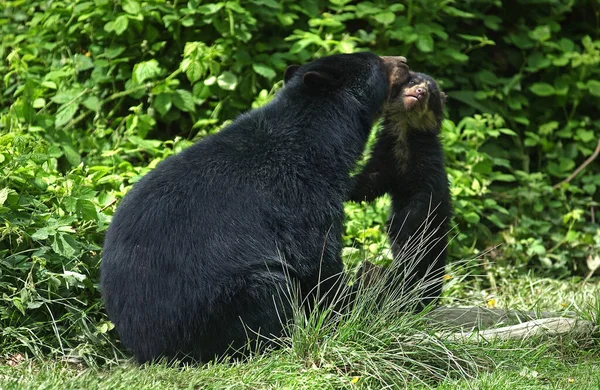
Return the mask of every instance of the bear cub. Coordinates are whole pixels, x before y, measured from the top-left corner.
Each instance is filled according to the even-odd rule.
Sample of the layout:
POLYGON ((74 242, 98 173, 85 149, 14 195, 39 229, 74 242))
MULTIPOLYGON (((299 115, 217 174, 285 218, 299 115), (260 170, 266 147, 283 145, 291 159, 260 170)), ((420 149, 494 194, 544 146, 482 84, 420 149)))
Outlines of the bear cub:
MULTIPOLYGON (((354 177, 354 186, 349 198, 352 202, 371 201, 386 193, 391 194, 392 210, 387 226, 394 260, 403 262, 394 265, 402 275, 390 275, 390 287, 404 279, 401 289, 409 292, 418 284, 420 303, 416 306, 421 308, 438 299, 442 289, 442 281, 446 260, 447 235, 452 212, 449 184, 444 164, 443 148, 439 139, 446 95, 440 90, 436 81, 429 76, 421 73, 409 72, 408 78, 404 83, 392 86, 391 96, 384 109, 383 127, 379 133, 370 158, 361 172, 354 177)), ((372 264, 365 262, 361 271, 378 269, 372 264)))
POLYGON ((270 103, 241 115, 231 124, 215 134, 208 136, 182 152, 163 161, 134 185, 118 206, 106 236, 101 267, 101 288, 107 312, 123 344, 141 363, 161 358, 205 362, 224 355, 238 356, 240 350, 268 344, 269 340, 282 335, 286 322, 293 314, 290 291, 299 286, 301 302, 325 301, 344 279, 341 255, 343 220, 343 203, 350 189, 350 171, 363 151, 374 120, 380 114, 391 85, 406 78, 408 71, 404 57, 380 57, 370 53, 324 57, 302 66, 289 66, 284 75, 284 86, 270 103))

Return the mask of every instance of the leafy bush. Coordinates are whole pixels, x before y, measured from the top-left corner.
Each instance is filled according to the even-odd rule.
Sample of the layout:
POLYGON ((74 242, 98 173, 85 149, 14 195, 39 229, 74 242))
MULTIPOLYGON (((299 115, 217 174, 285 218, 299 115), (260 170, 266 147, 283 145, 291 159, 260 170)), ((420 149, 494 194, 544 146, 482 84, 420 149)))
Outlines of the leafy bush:
MULTIPOLYGON (((489 254, 495 261, 545 269, 553 275, 585 271, 585 260, 598 255, 600 239, 598 203, 600 168, 592 163, 571 180, 553 189, 592 154, 600 137, 597 103, 600 92, 600 41, 595 2, 521 0, 510 3, 473 0, 460 4, 438 0, 402 3, 335 0, 187 2, 122 0, 66 1, 8 1, 0 13, 0 71, 3 87, 0 93, 0 293, 0 345, 4 350, 23 349, 39 354, 111 355, 110 325, 102 311, 97 283, 103 235, 118 201, 135 182, 161 160, 190 145, 195 140, 216 131, 241 112, 267 102, 278 88, 285 66, 329 54, 365 50, 407 56, 412 68, 435 76, 450 97, 444 131, 449 173, 456 207, 456 236, 450 250, 454 258, 470 257, 497 244, 503 244, 489 254)), ((374 256, 387 246, 384 228, 388 201, 383 199, 371 205, 349 204, 345 255, 352 266, 356 254, 374 256)))

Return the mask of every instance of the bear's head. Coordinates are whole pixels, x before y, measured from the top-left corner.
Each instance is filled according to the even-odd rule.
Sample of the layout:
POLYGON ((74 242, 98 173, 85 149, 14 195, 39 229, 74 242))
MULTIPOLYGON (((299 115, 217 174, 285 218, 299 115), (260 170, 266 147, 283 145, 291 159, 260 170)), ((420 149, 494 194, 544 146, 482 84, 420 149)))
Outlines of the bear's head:
POLYGON ((330 101, 337 101, 336 97, 343 99, 352 99, 371 112, 379 113, 383 103, 389 98, 393 86, 403 83, 408 76, 409 70, 404 57, 381 57, 371 53, 363 52, 361 53, 332 55, 318 59, 302 66, 296 65, 288 66, 284 74, 285 89, 298 89, 304 94, 311 96, 318 101, 322 96, 330 101))
POLYGON ((384 109, 385 114, 388 119, 404 123, 406 128, 418 130, 418 129, 430 131, 439 130, 443 119, 443 110, 447 97, 445 93, 440 90, 436 81, 431 77, 425 74, 411 71, 403 82, 392 85, 390 97, 384 109))

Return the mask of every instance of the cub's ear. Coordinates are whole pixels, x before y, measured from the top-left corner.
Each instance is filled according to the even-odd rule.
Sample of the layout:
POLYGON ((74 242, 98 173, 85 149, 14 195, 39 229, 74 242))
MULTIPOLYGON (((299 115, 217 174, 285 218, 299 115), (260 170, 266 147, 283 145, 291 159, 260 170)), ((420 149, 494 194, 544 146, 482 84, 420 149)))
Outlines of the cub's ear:
POLYGON ((324 72, 318 71, 308 71, 303 76, 303 84, 311 89, 324 89, 339 86, 339 81, 329 74, 324 72))
POLYGON ((440 91, 440 96, 442 104, 445 105, 447 101, 447 97, 448 98, 446 93, 440 91))
POLYGON ((285 85, 296 72, 300 67, 300 65, 290 65, 285 69, 284 74, 284 83, 285 85))

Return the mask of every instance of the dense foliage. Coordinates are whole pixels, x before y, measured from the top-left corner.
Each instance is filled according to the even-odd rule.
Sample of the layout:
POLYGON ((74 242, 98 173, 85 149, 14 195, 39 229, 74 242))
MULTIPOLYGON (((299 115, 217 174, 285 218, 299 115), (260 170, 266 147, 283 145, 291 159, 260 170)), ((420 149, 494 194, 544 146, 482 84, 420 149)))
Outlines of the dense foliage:
MULTIPOLYGON (((8 351, 17 348, 40 354, 106 355, 112 344, 107 334, 111 327, 102 311, 97 283, 103 235, 119 200, 138 179, 157 163, 225 125, 240 112, 266 103, 281 85, 281 76, 287 64, 302 63, 319 56, 363 50, 408 57, 411 68, 435 76, 449 96, 448 118, 444 123, 444 140, 456 211, 456 235, 451 247, 452 258, 469 258, 500 243, 488 256, 497 263, 545 269, 554 276, 587 273, 586 263, 600 256, 600 166, 594 161, 566 183, 560 183, 593 154, 600 137, 598 107, 600 88, 600 6, 594 0, 520 0, 512 2, 473 0, 457 3, 448 0, 351 2, 346 0, 247 1, 81 0, 71 1, 16 0, 4 2, 0 11, 0 268, 0 347, 8 351)), ((349 204, 345 255, 351 267, 363 256, 378 256, 386 245, 385 228, 387 198, 370 205, 349 204)))

